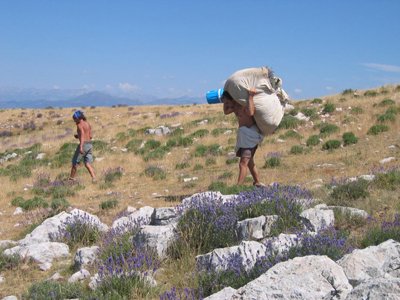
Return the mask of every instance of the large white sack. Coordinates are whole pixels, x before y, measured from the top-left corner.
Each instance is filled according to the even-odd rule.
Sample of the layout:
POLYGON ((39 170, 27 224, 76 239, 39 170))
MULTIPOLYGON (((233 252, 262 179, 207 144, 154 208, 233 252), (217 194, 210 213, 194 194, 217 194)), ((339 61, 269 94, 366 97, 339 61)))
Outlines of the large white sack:
POLYGON ((279 125, 284 114, 284 103, 288 100, 288 96, 281 87, 281 82, 280 78, 274 76, 272 72, 266 67, 262 67, 258 68, 251 68, 240 70, 232 74, 227 80, 223 89, 230 94, 235 101, 242 105, 246 105, 249 95, 248 91, 251 89, 255 89, 257 93, 254 97, 255 113, 254 118, 258 127, 264 135, 273 133, 279 125))

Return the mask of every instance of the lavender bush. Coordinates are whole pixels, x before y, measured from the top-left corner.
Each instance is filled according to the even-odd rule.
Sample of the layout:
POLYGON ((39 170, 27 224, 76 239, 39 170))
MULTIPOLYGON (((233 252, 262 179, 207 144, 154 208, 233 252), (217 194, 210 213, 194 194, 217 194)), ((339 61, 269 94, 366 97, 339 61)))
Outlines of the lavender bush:
POLYGON ((361 241, 361 246, 364 248, 373 245, 377 245, 389 239, 394 239, 392 240, 400 241, 400 214, 395 214, 393 221, 385 221, 380 224, 377 221, 371 220, 370 224, 364 236, 361 241))
POLYGON ((89 215, 85 213, 81 214, 80 213, 69 217, 60 225, 56 234, 50 235, 50 239, 53 241, 59 241, 63 242, 67 244, 72 248, 79 244, 86 246, 93 245, 99 239, 100 235, 100 231, 93 221, 89 215))

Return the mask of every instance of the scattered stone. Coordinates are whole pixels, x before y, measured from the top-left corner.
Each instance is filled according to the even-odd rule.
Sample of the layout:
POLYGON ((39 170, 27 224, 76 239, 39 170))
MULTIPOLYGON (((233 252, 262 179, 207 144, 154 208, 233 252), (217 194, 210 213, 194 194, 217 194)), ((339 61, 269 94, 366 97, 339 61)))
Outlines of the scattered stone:
POLYGON ((81 267, 90 265, 94 263, 97 257, 97 254, 99 250, 99 246, 90 246, 92 247, 87 247, 79 248, 76 253, 74 259, 74 263, 77 268, 81 269, 81 267))
POLYGON ((37 160, 43 160, 45 158, 46 154, 47 153, 38 153, 36 157, 37 160))
POLYGON ((69 283, 72 283, 84 280, 85 279, 90 277, 90 272, 85 269, 81 269, 81 270, 73 274, 68 280, 69 283))
POLYGON ((57 272, 53 274, 48 280, 56 281, 60 281, 64 279, 64 277, 59 273, 57 272))
POLYGON ((16 215, 23 214, 23 209, 21 207, 17 207, 13 213, 13 215, 16 215))
POLYGON ((145 134, 161 136, 166 135, 171 133, 171 131, 168 127, 164 126, 159 126, 159 127, 152 129, 147 129, 145 132, 145 134))
POLYGON ((394 157, 387 157, 389 158, 385 158, 379 161, 381 165, 382 164, 385 164, 390 162, 394 160, 396 160, 396 158, 394 157))
POLYGON ((18 298, 16 296, 12 295, 11 296, 7 296, 1 299, 4 300, 18 300, 18 298))

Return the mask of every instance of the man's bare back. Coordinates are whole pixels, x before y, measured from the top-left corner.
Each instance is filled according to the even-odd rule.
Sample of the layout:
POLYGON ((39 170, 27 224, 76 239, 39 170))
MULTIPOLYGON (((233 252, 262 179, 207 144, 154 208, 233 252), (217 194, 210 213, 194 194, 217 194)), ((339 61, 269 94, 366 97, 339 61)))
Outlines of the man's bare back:
POLYGON ((90 141, 92 138, 91 128, 90 124, 87 121, 81 120, 77 124, 77 134, 78 138, 82 143, 85 142, 90 141))

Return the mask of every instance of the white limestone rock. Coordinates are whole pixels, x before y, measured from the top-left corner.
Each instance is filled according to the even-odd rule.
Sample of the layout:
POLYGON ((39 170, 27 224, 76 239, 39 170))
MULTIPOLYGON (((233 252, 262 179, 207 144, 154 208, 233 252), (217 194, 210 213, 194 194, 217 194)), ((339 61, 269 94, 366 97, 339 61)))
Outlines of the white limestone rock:
POLYGON ((343 269, 350 282, 354 287, 372 278, 383 277, 393 277, 400 278, 400 243, 393 240, 388 240, 377 246, 371 246, 364 249, 356 249, 351 253, 346 255, 337 262, 343 269))
POLYGON ((52 263, 53 259, 64 258, 69 256, 69 246, 63 243, 53 242, 44 242, 38 243, 18 246, 5 250, 4 253, 6 255, 11 255, 18 254, 22 258, 28 258, 32 259, 37 262, 42 270, 46 270, 50 268, 52 263))
POLYGON ((344 299, 352 288, 340 266, 326 256, 307 256, 303 257, 298 257, 278 264, 274 266, 261 276, 238 289, 231 299, 307 299, 344 299))
POLYGON ((362 299, 375 300, 396 300, 400 299, 400 278, 372 278, 355 287, 347 296, 346 300, 358 300, 362 299))
POLYGON ((240 258, 237 261, 241 260, 242 267, 246 270, 251 270, 254 266, 258 258, 265 256, 267 249, 263 244, 255 241, 242 241, 240 245, 230 247, 214 249, 213 251, 203 255, 196 256, 196 263, 201 269, 205 270, 224 271, 230 268, 230 264, 233 256, 240 258))

